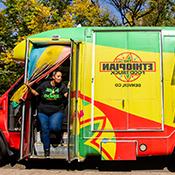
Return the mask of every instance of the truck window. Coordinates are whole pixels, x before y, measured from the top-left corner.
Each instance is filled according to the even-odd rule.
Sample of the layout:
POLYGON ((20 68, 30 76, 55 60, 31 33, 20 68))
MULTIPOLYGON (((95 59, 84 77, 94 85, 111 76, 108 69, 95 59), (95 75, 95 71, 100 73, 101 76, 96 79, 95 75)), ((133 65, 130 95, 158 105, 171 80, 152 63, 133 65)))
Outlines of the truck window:
POLYGON ((23 84, 24 80, 24 78, 22 78, 18 81, 17 81, 14 87, 14 89, 13 87, 9 93, 8 98, 9 99, 8 104, 9 104, 8 107, 8 115, 9 113, 8 117, 9 115, 8 120, 8 129, 11 131, 20 131, 21 125, 22 108, 22 103, 16 106, 14 106, 10 100, 13 95, 19 87, 23 84))

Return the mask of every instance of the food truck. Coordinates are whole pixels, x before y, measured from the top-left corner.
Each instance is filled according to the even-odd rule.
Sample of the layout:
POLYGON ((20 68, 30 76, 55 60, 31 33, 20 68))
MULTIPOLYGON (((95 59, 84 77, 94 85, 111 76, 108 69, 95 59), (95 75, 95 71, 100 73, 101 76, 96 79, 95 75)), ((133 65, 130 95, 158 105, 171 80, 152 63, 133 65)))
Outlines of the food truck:
POLYGON ((48 79, 50 74, 61 66, 63 70, 63 79, 66 83, 70 82, 68 102, 66 109, 67 118, 63 125, 62 143, 58 143, 52 137, 51 152, 50 159, 54 158, 59 159, 65 159, 69 162, 75 159, 82 161, 90 155, 100 156, 102 160, 135 160, 139 157, 169 155, 173 154, 175 146, 175 27, 170 27, 79 27, 75 28, 66 28, 51 30, 30 36, 25 40, 18 44, 14 49, 14 59, 23 60, 25 63, 25 68, 24 75, 4 94, 0 98, 0 156, 1 161, 15 152, 19 152, 19 159, 44 158, 44 153, 37 121, 37 103, 34 97, 29 93, 25 83, 29 82, 33 89, 42 82, 48 79))

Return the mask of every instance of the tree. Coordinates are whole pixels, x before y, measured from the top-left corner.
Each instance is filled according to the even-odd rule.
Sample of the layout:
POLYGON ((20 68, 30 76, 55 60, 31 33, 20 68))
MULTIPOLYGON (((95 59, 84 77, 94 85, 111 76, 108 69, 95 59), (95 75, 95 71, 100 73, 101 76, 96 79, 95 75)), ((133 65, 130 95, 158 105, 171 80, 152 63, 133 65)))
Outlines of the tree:
POLYGON ((68 7, 66 6, 71 5, 72 1, 73 0, 39 0, 39 2, 46 6, 51 8, 51 10, 55 12, 52 13, 52 21, 50 22, 55 23, 60 20, 64 13, 64 10, 68 7))
POLYGON ((10 29, 9 29, 7 20, 3 12, 1 10, 0 13, 0 48, 1 46, 0 54, 2 51, 6 51, 4 50, 9 47, 13 47, 15 45, 11 44, 16 41, 14 40, 16 40, 14 35, 11 35, 10 29))
POLYGON ((12 60, 12 48, 19 42, 29 35, 53 28, 53 25, 51 24, 46 25, 48 22, 50 18, 50 8, 45 6, 42 4, 34 0, 6 0, 2 1, 5 6, 5 7, 0 13, 1 18, 0 29, 1 48, 0 59, 1 64, 0 73, 1 82, 0 87, 1 85, 0 94, 1 94, 13 84, 16 79, 20 76, 23 71, 23 67, 12 60))
POLYGON ((144 16, 151 12, 152 9, 148 9, 146 8, 147 4, 147 0, 109 0, 110 2, 116 9, 119 13, 121 17, 122 26, 123 25, 127 25, 132 26, 136 25, 137 21, 144 16))
POLYGON ((173 8, 175 4, 174 0, 166 0, 168 1, 160 0, 109 0, 109 1, 115 8, 119 13, 121 17, 122 26, 123 25, 127 25, 131 26, 140 25, 149 26, 172 25, 172 20, 174 16, 173 8))
POLYGON ((0 2, 4 4, 5 8, 0 11, 0 46, 1 50, 0 55, 0 62, 1 66, 0 71, 1 85, 0 94, 2 94, 20 75, 23 69, 12 60, 12 49, 16 44, 30 35, 44 31, 61 27, 71 27, 80 24, 83 26, 104 26, 115 25, 117 24, 114 19, 110 17, 109 13, 100 9, 100 7, 97 2, 92 2, 89 0, 73 0, 75 1, 67 0, 0 0, 0 2))
MULTIPOLYGON (((53 28, 53 27, 49 22, 51 14, 51 8, 45 6, 41 3, 40 3, 36 0, 6 0, 2 2, 4 4, 6 8, 1 11, 5 19, 6 25, 6 30, 8 31, 9 35, 10 36, 5 39, 5 43, 7 43, 12 40, 13 45, 13 47, 15 43, 14 40, 16 40, 16 41, 21 39, 21 37, 27 36, 32 34, 40 32, 53 28)), ((2 27, 3 27, 1 23, 0 25, 2 27)))
POLYGON ((13 55, 9 52, 5 53, 1 53, 0 64, 0 81, 1 79, 0 84, 0 97, 16 80, 16 79, 20 77, 20 75, 22 75, 24 68, 24 64, 19 64, 19 63, 17 64, 13 61, 11 60, 12 56, 13 55))
POLYGON ((90 1, 91 0, 75 0, 74 2, 65 9, 64 14, 61 20, 59 21, 58 22, 58 26, 61 27, 71 27, 76 26, 79 24, 81 24, 81 26, 113 26, 117 25, 116 19, 113 18, 115 17, 110 18, 110 15, 108 11, 105 11, 99 8, 98 4, 90 1))
POLYGON ((67 0, 0 0, 4 4, 6 8, 3 9, 0 13, 1 21, 0 25, 0 29, 6 31, 2 33, 3 39, 2 37, 2 42, 9 47, 13 48, 17 41, 23 40, 26 36, 48 30, 60 27, 70 27, 74 26, 78 24, 82 24, 84 26, 96 26, 103 25, 101 26, 112 25, 117 25, 117 22, 115 22, 114 18, 110 18, 109 12, 103 10, 99 7, 97 3, 93 3, 89 0, 73 0, 75 1, 67 0), (69 23, 68 25, 65 23, 69 23))
POLYGON ((142 22, 143 20, 143 25, 148 26, 173 26, 174 17, 175 13, 174 13, 173 9, 175 6, 175 1, 173 0, 166 0, 168 1, 160 0, 150 0, 149 3, 149 8, 152 9, 151 13, 150 13, 146 16, 143 17, 142 22))

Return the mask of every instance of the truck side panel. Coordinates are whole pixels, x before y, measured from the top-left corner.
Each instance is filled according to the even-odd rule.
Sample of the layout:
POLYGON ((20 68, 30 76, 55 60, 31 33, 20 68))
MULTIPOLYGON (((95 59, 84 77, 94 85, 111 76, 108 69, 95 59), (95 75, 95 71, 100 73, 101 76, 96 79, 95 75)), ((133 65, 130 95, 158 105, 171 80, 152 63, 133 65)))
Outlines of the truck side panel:
MULTIPOLYGON (((174 57, 172 53, 165 57, 165 47, 168 47, 166 39, 163 39, 161 31, 116 31, 94 31, 88 36, 87 41, 91 40, 92 44, 86 43, 84 47, 85 51, 83 61, 81 76, 80 100, 81 106, 79 110, 80 136, 79 151, 80 158, 86 157, 89 154, 101 154, 103 160, 119 160, 117 150, 120 150, 119 145, 129 146, 127 150, 135 150, 135 156, 158 155, 164 155, 172 152, 174 145, 173 139, 174 137, 174 130, 172 121, 174 104, 173 102, 168 102, 169 99, 174 99, 169 95, 168 99, 166 96, 169 90, 173 90, 170 82, 165 82, 171 70, 171 82, 172 80, 174 63, 167 67, 170 63, 167 59, 173 61, 174 57), (170 109, 166 104, 171 103, 171 111, 170 109), (161 145, 158 150, 157 145, 161 145), (166 117, 169 112, 168 119, 166 117), (145 146, 144 150, 140 150, 145 146), (123 142, 120 144, 117 142, 123 142)), ((124 161, 134 159, 133 152, 131 152, 128 157, 123 156, 124 161)))

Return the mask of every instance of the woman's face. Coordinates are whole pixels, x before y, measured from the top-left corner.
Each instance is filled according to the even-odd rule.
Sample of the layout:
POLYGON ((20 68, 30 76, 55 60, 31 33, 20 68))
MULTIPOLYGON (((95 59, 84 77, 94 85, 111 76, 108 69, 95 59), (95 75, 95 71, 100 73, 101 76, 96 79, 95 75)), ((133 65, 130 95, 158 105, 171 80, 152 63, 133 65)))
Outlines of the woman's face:
POLYGON ((53 77, 52 77, 55 82, 56 83, 60 83, 62 80, 62 73, 60 72, 56 72, 54 76, 53 74, 53 77))

